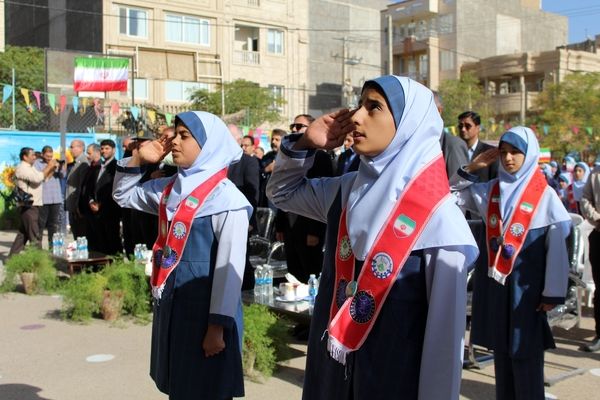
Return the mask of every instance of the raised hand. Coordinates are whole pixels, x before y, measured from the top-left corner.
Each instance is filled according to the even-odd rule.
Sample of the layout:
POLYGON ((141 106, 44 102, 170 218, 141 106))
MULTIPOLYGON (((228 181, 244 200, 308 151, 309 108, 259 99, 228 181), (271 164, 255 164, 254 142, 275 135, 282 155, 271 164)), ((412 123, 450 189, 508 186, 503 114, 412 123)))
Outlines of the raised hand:
POLYGON ((336 112, 324 115, 320 117, 310 124, 306 131, 294 147, 297 149, 321 149, 330 150, 342 145, 347 134, 352 132, 355 128, 352 118, 354 112, 347 109, 343 109, 336 112))
POLYGON ((499 155, 499 151, 498 148, 493 148, 485 151, 476 156, 466 168, 465 168, 467 172, 471 172, 487 167, 497 160, 499 155))
POLYGON ((141 164, 145 164, 147 163, 152 164, 160 162, 171 150, 172 146, 172 137, 167 135, 163 135, 156 140, 142 142, 138 148, 137 153, 141 164))

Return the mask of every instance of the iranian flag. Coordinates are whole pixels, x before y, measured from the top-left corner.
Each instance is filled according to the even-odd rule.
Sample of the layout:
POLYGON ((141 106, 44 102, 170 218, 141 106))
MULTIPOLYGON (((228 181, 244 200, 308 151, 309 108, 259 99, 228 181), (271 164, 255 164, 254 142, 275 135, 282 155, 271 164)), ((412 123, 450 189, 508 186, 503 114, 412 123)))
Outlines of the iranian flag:
POLYGON ((540 163, 549 163, 551 160, 551 152, 550 148, 540 148, 539 164, 540 163))
POLYGON ((402 214, 396 220, 393 227, 394 233, 399 237, 406 237, 412 234, 416 227, 416 223, 406 215, 402 214))
POLYGON ((81 57, 75 59, 74 82, 74 89, 76 92, 85 91, 119 91, 123 92, 127 90, 129 59, 117 58, 93 58, 81 57))

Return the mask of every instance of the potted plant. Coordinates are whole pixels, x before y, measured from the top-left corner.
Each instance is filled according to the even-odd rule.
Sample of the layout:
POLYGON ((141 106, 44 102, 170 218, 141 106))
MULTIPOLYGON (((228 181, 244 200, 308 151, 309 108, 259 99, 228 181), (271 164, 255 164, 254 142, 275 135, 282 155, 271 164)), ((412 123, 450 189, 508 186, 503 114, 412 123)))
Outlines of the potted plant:
POLYGON ((287 359, 290 352, 288 345, 291 341, 291 337, 289 333, 290 323, 285 319, 277 316, 268 310, 266 306, 257 304, 253 304, 248 306, 244 306, 244 331, 242 355, 244 371, 245 375, 255 380, 271 376, 275 369, 277 361, 287 359))
POLYGON ((56 289, 58 285, 58 281, 54 262, 49 252, 34 246, 28 246, 25 250, 10 257, 7 261, 5 266, 6 270, 5 280, 1 287, 5 291, 13 291, 16 287, 16 277, 20 278, 25 294, 50 293, 56 289))
POLYGON ((63 292, 64 298, 63 314, 66 318, 78 321, 86 321, 97 315, 101 315, 105 320, 113 321, 124 314, 143 319, 147 318, 150 306, 150 293, 146 277, 143 270, 138 266, 120 259, 107 266, 99 272, 89 272, 76 275, 66 284, 63 292))

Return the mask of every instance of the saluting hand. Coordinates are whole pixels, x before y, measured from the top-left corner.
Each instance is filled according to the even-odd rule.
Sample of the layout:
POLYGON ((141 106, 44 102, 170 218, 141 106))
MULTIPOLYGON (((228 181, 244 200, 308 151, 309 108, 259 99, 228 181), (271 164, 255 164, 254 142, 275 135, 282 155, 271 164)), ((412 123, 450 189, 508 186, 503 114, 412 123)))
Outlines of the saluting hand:
POLYGON ((483 168, 487 167, 493 163, 498 159, 499 154, 499 150, 497 148, 493 148, 485 151, 476 156, 466 168, 465 167, 466 172, 473 172, 483 168))
POLYGON ((310 124, 306 131, 294 147, 296 149, 320 149, 331 150, 342 145, 347 134, 353 132, 355 127, 352 117, 354 112, 347 109, 343 109, 336 112, 324 115, 320 117, 310 124))

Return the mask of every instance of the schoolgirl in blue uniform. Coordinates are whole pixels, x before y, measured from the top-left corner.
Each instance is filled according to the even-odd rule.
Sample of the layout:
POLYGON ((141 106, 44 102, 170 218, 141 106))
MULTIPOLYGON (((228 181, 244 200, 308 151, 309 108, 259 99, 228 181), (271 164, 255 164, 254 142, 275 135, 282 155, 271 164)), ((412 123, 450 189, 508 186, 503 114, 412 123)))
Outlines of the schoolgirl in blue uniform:
POLYGON ((242 318, 241 287, 245 261, 247 230, 251 207, 243 195, 226 177, 226 168, 241 159, 242 151, 219 118, 206 112, 184 112, 176 116, 174 137, 163 137, 159 140, 143 144, 131 157, 120 161, 115 179, 113 196, 120 206, 152 213, 159 215, 159 236, 153 250, 152 293, 154 297, 154 308, 150 373, 159 390, 168 394, 171 400, 225 399, 244 396, 241 356, 242 318), (157 163, 170 151, 178 168, 177 176, 139 183, 144 163, 157 163))
POLYGON ((318 118, 303 135, 288 135, 283 141, 267 190, 276 207, 327 223, 326 242, 323 269, 310 329, 303 396, 304 400, 395 399, 453 400, 459 397, 466 301, 466 270, 477 256, 477 247, 464 218, 451 198, 439 141, 443 126, 431 90, 405 77, 383 76, 364 84, 359 108, 351 112, 345 110, 318 118), (308 179, 304 176, 313 163, 315 148, 331 149, 340 146, 348 132, 354 136, 354 150, 361 158, 359 170, 339 177, 308 179))
POLYGON ((571 219, 556 193, 548 184, 538 166, 539 147, 535 134, 527 127, 513 127, 501 136, 498 149, 488 150, 477 157, 450 180, 452 189, 457 191, 458 204, 485 217, 488 260, 488 269, 476 269, 473 299, 471 341, 494 351, 497 399, 541 400, 545 398, 543 374, 544 350, 555 346, 545 312, 564 302, 568 281, 568 260, 565 240, 570 231, 571 219), (475 183, 476 176, 469 173, 490 164, 500 157, 499 178, 486 183, 475 183))

